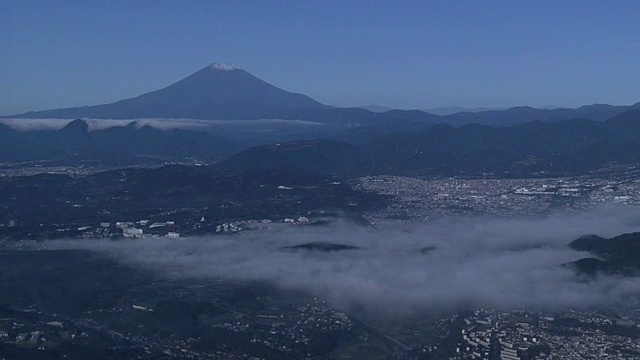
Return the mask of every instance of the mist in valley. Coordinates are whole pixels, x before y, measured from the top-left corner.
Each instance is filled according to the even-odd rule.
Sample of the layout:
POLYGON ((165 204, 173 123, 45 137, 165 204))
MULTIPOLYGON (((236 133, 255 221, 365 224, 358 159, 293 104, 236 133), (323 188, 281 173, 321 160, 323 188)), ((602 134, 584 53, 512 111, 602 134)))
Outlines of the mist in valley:
POLYGON ((568 244, 581 235, 592 234, 608 237, 640 230, 640 207, 605 205, 587 211, 558 213, 549 217, 532 219, 452 218, 382 230, 339 221, 324 227, 273 225, 267 230, 245 231, 240 234, 183 238, 176 240, 161 238, 147 238, 136 240, 66 240, 49 242, 48 249, 83 249, 107 254, 123 264, 155 271, 159 276, 201 279, 222 278, 232 280, 267 282, 283 289, 304 291, 327 299, 335 307, 346 310, 355 308, 378 312, 405 314, 435 308, 452 308, 466 306, 487 306, 503 308, 531 307, 549 309, 582 308, 614 304, 640 292, 640 283, 637 279, 612 276, 584 277, 561 265, 594 255, 569 249, 568 244), (356 249, 327 251, 291 247, 310 243, 328 243, 352 246, 356 249))

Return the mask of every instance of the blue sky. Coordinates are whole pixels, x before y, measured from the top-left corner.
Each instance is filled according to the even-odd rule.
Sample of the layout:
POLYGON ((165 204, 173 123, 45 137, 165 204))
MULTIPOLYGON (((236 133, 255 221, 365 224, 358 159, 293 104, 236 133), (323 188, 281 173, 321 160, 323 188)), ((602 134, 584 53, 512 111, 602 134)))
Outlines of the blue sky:
POLYGON ((99 104, 137 95, 169 85, 213 62, 230 62, 279 87, 308 95, 323 103, 344 106, 373 104, 401 108, 423 108, 443 106, 498 107, 521 105, 542 106, 552 105, 573 106, 595 103, 630 104, 640 101, 640 1, 304 1, 56 1, 2 0, 0 8, 0 114, 61 107, 99 104))

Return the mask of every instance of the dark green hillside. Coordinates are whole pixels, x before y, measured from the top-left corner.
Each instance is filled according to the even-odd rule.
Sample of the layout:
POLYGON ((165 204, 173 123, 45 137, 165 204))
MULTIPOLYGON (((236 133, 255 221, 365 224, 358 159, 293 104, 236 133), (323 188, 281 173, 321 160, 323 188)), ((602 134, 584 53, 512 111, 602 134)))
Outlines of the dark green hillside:
MULTIPOLYGON (((199 222, 203 216, 210 222, 250 219, 281 219, 287 216, 304 215, 317 210, 358 213, 366 209, 377 208, 386 204, 386 197, 354 190, 349 185, 336 179, 310 173, 274 170, 247 170, 237 171, 221 170, 205 166, 173 166, 151 169, 127 169, 103 172, 83 177, 71 177, 64 175, 44 174, 0 179, 0 223, 5 224, 10 220, 15 220, 31 232, 38 232, 45 228, 38 224, 57 224, 58 228, 76 227, 104 222, 149 220, 156 221, 175 221, 181 224, 199 222)), ((3 231, 20 231, 21 227, 3 229, 3 231)))
POLYGON ((589 274, 593 274, 601 272, 606 273, 631 275, 640 273, 640 233, 628 233, 608 239, 603 238, 593 235, 582 236, 569 244, 570 247, 575 250, 588 252, 600 258, 601 259, 588 258, 579 260, 571 264, 580 271, 589 274))
POLYGON ((324 174, 335 173, 345 173, 356 172, 366 166, 364 154, 358 147, 334 140, 310 140, 254 147, 236 154, 216 165, 217 168, 234 170, 249 169, 268 169, 320 173, 324 174))
POLYGON ((64 164, 96 163, 102 165, 122 165, 161 164, 166 161, 182 161, 189 158, 205 161, 217 161, 239 150, 240 146, 233 141, 217 137, 205 132, 178 129, 162 130, 147 126, 139 127, 134 121, 127 126, 115 126, 100 130, 90 131, 86 122, 77 118, 59 130, 39 131, 19 131, 0 124, 0 162, 47 161, 54 161, 64 164))
POLYGON ((288 246, 281 249, 283 250, 313 251, 322 252, 329 252, 351 250, 356 250, 360 249, 360 247, 348 245, 331 243, 321 242, 313 242, 309 243, 292 246, 288 246))

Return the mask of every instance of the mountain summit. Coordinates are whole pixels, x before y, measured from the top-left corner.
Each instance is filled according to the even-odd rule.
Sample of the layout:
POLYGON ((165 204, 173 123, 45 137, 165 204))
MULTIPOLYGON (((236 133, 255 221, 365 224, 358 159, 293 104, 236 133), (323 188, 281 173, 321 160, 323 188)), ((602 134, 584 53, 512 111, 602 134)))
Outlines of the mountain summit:
POLYGON ((226 71, 237 70, 241 70, 240 68, 232 64, 226 63, 213 63, 209 66, 213 69, 216 70, 226 71))
POLYGON ((584 118, 602 122, 631 109, 640 109, 640 103, 629 106, 617 106, 602 104, 584 106, 579 108, 538 109, 524 106, 505 109, 473 112, 461 112, 440 116, 417 110, 391 110, 376 112, 361 108, 343 108, 324 105, 303 94, 289 92, 274 86, 231 64, 225 63, 213 63, 185 78, 164 88, 135 97, 108 104, 41 111, 0 117, 5 118, 52 118, 75 119, 80 118, 121 119, 161 118, 215 120, 246 120, 269 119, 302 120, 345 126, 357 126, 379 124, 388 124, 396 130, 402 127, 412 130, 423 128, 425 123, 445 123, 453 125, 460 125, 472 123, 498 125, 511 125, 534 121, 555 121, 584 118))
POLYGON ((169 118, 184 118, 210 120, 262 119, 293 119, 310 111, 327 108, 326 106, 304 95, 286 91, 269 84, 234 65, 223 63, 214 63, 167 87, 132 98, 122 100, 109 104, 31 112, 16 116, 26 118, 78 118, 82 117, 104 119, 169 118))

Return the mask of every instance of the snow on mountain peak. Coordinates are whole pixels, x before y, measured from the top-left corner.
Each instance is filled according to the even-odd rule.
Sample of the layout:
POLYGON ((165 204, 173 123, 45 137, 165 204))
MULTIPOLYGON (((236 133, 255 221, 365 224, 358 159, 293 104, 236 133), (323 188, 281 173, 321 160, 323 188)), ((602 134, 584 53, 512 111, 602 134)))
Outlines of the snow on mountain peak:
POLYGON ((232 64, 228 63, 214 63, 209 66, 215 70, 228 71, 235 70, 239 70, 240 68, 232 64))

